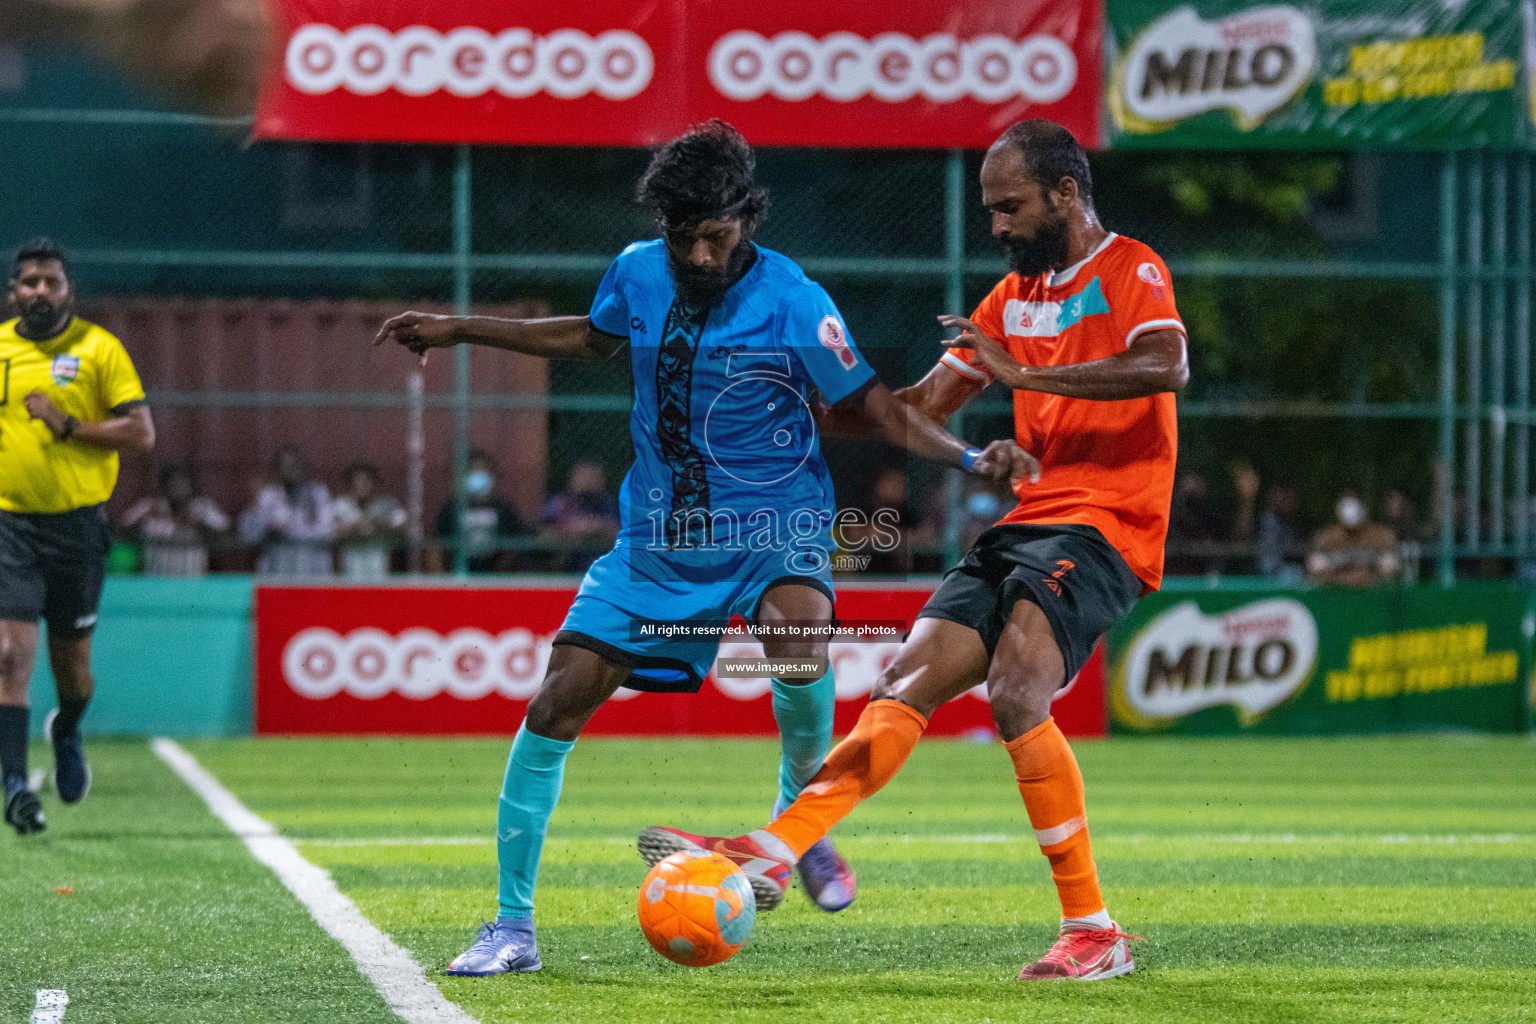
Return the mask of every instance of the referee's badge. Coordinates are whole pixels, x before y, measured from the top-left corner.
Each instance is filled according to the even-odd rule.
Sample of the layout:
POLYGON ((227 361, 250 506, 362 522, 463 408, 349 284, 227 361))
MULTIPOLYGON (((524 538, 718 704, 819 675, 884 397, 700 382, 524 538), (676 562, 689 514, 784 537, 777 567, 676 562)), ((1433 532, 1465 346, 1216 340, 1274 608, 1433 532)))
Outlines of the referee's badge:
POLYGON ((57 386, 64 386, 70 384, 78 377, 80 362, 79 356, 66 354, 54 356, 52 363, 52 374, 54 382, 57 386))

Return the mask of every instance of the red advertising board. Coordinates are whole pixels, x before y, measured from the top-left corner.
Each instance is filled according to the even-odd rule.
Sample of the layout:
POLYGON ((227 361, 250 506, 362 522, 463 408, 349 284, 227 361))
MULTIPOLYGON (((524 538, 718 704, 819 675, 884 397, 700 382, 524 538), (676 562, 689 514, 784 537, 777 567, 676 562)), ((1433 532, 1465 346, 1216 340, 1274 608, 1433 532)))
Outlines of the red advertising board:
POLYGON ((826 3, 821 0, 659 0, 640 4, 602 0, 573 4, 504 0, 276 0, 279 33, 257 111, 256 134, 265 138, 371 141, 633 146, 654 144, 709 116, 728 119, 756 144, 858 147, 985 147, 1016 119, 1045 116, 1066 125, 1086 146, 1098 144, 1103 11, 1097 0, 924 0, 888 5, 826 3))
MULTIPOLYGON (((513 734, 541 681, 553 638, 575 594, 575 587, 343 586, 261 586, 256 591, 256 732, 265 734, 513 734)), ((775 735, 768 679, 718 679, 712 671, 700 692, 692 695, 619 692, 593 717, 588 734, 663 735, 775 735)), ((894 656, 897 643, 834 643, 831 654, 837 680, 836 730, 843 734, 853 726, 882 667, 894 656)), ((1055 719, 1069 735, 1103 736, 1106 728, 1102 649, 1054 705, 1055 719)), ((912 620, 932 589, 915 586, 877 588, 841 587, 837 612, 842 620, 912 620)), ((931 735, 960 735, 993 729, 986 699, 973 691, 941 708, 932 718, 931 735)), ((760 656, 756 643, 727 640, 721 656, 760 656)))

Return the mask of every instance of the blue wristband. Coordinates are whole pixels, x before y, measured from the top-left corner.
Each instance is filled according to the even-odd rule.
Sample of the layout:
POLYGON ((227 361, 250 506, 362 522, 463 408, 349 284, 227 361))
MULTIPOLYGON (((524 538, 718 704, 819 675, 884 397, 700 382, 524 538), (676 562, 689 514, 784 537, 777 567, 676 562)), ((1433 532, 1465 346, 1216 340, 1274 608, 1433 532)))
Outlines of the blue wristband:
POLYGON ((976 460, 981 456, 983 452, 980 448, 973 447, 966 450, 962 455, 961 466, 965 472, 972 472, 976 460))

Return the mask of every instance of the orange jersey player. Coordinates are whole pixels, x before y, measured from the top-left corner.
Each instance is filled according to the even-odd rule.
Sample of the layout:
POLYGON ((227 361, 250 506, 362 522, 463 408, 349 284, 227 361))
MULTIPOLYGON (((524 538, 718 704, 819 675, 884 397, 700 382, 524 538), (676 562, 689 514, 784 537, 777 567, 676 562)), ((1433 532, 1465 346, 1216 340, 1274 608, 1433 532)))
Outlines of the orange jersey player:
POLYGON ((1174 396, 1188 381, 1186 339, 1165 265, 1149 247, 1103 229, 1095 212, 1087 157, 1068 131, 1050 121, 1016 123, 990 148, 981 170, 982 194, 1011 270, 969 318, 942 316, 941 323, 962 330, 935 368, 902 398, 939 423, 995 379, 1014 390, 1018 444, 1039 461, 1037 480, 1015 486, 1020 502, 945 576, 892 663, 882 674, 856 727, 789 808, 764 829, 722 840, 653 826, 640 834, 641 855, 653 861, 676 849, 700 845, 730 855, 752 876, 763 903, 776 905, 773 882, 785 886, 796 859, 860 802, 884 786, 905 762, 937 707, 983 681, 1041 852, 1049 859, 1062 906, 1060 938, 1041 959, 1022 968, 1020 979, 1098 979, 1129 973, 1134 966, 1127 939, 1105 907, 1089 842, 1083 780, 1070 747, 1050 716, 1051 699, 1082 666, 1100 637, 1146 593, 1160 585, 1177 446, 1174 396))

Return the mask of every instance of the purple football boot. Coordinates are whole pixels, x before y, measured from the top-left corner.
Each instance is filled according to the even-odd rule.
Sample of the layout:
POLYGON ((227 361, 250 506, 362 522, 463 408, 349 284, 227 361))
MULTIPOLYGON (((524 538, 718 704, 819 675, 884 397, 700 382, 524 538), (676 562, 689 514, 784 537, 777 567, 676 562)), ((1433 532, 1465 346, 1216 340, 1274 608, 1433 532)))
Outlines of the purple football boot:
MULTIPOLYGON (((851 905, 856 896, 856 876, 850 866, 836 850, 828 837, 824 837, 806 851, 798 861, 797 868, 803 887, 813 902, 822 910, 830 913, 840 911, 851 905)), ((784 808, 776 801, 772 817, 777 818, 784 808)))

